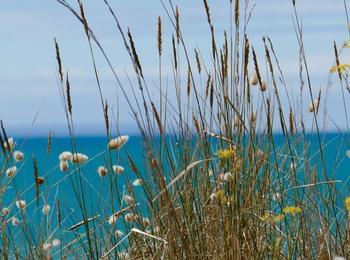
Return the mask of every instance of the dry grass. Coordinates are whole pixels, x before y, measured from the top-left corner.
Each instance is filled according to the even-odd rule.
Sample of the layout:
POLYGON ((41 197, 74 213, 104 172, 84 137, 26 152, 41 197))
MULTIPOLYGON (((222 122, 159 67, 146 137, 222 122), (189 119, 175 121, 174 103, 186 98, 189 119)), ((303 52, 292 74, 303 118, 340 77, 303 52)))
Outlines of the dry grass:
MULTIPOLYGON (((265 53, 259 57, 244 33, 251 15, 247 1, 229 1, 231 13, 229 31, 224 33, 222 42, 217 41, 218 35, 212 22, 210 6, 207 0, 203 1, 203 10, 206 14, 210 35, 211 61, 204 60, 199 49, 190 49, 182 35, 180 10, 170 2, 160 1, 172 26, 171 46, 165 46, 162 18, 158 18, 155 27, 159 66, 159 97, 149 95, 149 87, 135 41, 130 30, 124 30, 107 0, 103 0, 116 24, 134 68, 136 83, 131 85, 133 96, 128 96, 103 47, 91 29, 81 0, 77 11, 64 0, 56 0, 74 15, 82 25, 88 42, 106 128, 106 150, 90 158, 79 152, 74 132, 74 101, 67 73, 62 70, 64 61, 61 57, 59 46, 55 39, 55 46, 58 70, 58 85, 71 139, 71 151, 61 154, 56 168, 40 177, 34 160, 34 183, 20 194, 14 203, 3 208, 1 253, 3 258, 57 258, 126 259, 332 259, 336 256, 350 258, 349 199, 344 202, 345 191, 334 178, 334 172, 327 172, 325 146, 319 124, 322 100, 321 90, 314 93, 308 72, 308 66, 302 41, 302 30, 294 3, 295 32, 299 42, 301 79, 305 78, 306 90, 300 85, 300 98, 292 97, 289 92, 271 40, 267 36, 261 41, 265 53), (142 168, 128 151, 128 136, 112 137, 112 133, 120 131, 113 123, 117 121, 104 98, 95 59, 96 51, 100 51, 108 63, 118 85, 129 105, 142 137, 144 159, 142 168), (25 208, 44 199, 45 193, 41 187, 47 177, 58 168, 65 173, 64 177, 47 189, 51 190, 67 178, 74 191, 74 199, 79 206, 76 210, 82 220, 70 227, 66 226, 67 220, 73 216, 62 211, 60 198, 39 206, 43 225, 49 225, 49 214, 54 208, 57 216, 57 227, 50 227, 48 234, 39 228, 31 230, 25 208), (169 101, 166 82, 162 78, 163 51, 168 47, 172 55, 173 83, 176 95, 175 105, 169 101), (83 175, 84 166, 102 155, 105 159, 95 171, 101 177, 110 179, 108 186, 100 190, 83 175), (124 150, 134 177, 122 190, 117 186, 118 178, 124 171, 118 160, 120 150, 124 150), (317 138, 318 149, 315 155, 310 147, 303 121, 307 112, 311 117, 312 132, 317 138), (107 210, 91 212, 87 196, 91 188, 107 210), (21 196, 33 188, 37 196, 31 201, 22 201, 21 196), (63 243, 54 236, 59 233, 70 232, 72 239, 63 243), (283 142, 277 141, 274 132, 277 128, 283 135, 283 142), (310 106, 303 108, 302 98, 310 101, 310 106), (282 105, 281 96, 287 97, 288 102, 282 105), (19 244, 16 237, 19 233, 22 237, 19 244), (123 227, 122 231, 117 229, 117 223, 123 227)), ((3 154, 1 167, 3 196, 11 181, 11 177, 21 171, 21 165, 24 155, 14 145, 1 123, 0 140, 3 154)), ((346 97, 349 93, 348 73, 349 66, 342 63, 338 48, 334 45, 335 63, 330 73, 336 73, 344 90, 343 103, 346 116, 346 97)), ((47 151, 51 152, 51 132, 47 151)))

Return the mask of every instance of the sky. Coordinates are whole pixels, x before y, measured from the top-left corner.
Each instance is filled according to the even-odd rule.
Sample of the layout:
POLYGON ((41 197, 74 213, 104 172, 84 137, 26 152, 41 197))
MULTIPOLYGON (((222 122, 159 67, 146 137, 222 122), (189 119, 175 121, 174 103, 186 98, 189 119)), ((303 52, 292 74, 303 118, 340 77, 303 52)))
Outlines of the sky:
MULTIPOLYGON (((73 110, 76 132, 82 135, 103 133, 103 117, 87 42, 81 25, 68 11, 54 0, 25 0, 2 1, 0 12, 0 117, 8 130, 14 134, 46 135, 51 129, 59 136, 67 133, 65 117, 58 89, 54 42, 55 37, 60 46, 64 69, 69 71, 72 90, 73 110)), ((329 69, 334 63, 333 40, 340 46, 349 38, 348 28, 342 0, 297 0, 299 14, 302 19, 305 49, 314 89, 327 86, 329 69)), ((251 0, 250 4, 255 5, 248 29, 248 37, 259 55, 263 55, 262 36, 269 36, 273 42, 289 88, 298 90, 298 46, 293 25, 293 18, 290 0, 251 0)), ((145 73, 149 82, 157 82, 158 62, 156 44, 156 27, 157 17, 161 16, 164 23, 164 45, 169 45, 172 29, 159 0, 115 0, 110 2, 125 30, 128 26, 133 34, 145 73)), ((118 75, 125 82, 125 72, 132 74, 132 67, 112 18, 102 0, 85 0, 86 16, 94 31, 107 52, 118 75)), ((210 51, 208 44, 208 27, 202 1, 198 0, 186 1, 179 1, 173 3, 179 6, 183 35, 188 46, 192 49, 196 47, 200 48, 205 58, 209 57, 210 51)), ((112 108, 118 114, 119 128, 126 132, 134 132, 136 128, 126 104, 117 88, 112 75, 102 57, 97 54, 98 70, 100 74, 103 94, 112 108)), ((224 29, 229 29, 228 1, 210 0, 211 14, 217 32, 222 35, 224 29)), ((344 114, 339 112, 339 98, 341 94, 339 83, 335 80, 327 96, 329 104, 328 112, 341 128, 346 128, 344 114)), ((165 75, 171 75, 171 53, 165 46, 164 56, 169 58, 163 69, 165 75)), ((350 55, 345 51, 340 58, 346 62, 350 55)), ((156 84, 150 84, 151 92, 157 93, 156 84)), ((76 7, 76 1, 67 1, 76 7)), ((328 128, 333 131, 334 126, 328 128)))

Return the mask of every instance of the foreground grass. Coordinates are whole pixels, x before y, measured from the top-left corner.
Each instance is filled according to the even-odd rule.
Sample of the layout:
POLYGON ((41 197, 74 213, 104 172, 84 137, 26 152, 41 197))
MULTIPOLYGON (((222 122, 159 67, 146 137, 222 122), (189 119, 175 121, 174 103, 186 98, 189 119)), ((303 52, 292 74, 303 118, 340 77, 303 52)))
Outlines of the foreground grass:
MULTIPOLYGON (((1 254, 5 258, 75 258, 186 259, 257 259, 267 258, 284 259, 331 259, 338 256, 348 259, 350 252, 349 221, 350 201, 344 197, 344 190, 326 166, 325 142, 322 137, 319 121, 321 104, 321 91, 315 92, 309 77, 298 14, 293 3, 296 35, 299 39, 301 80, 307 86, 300 86, 300 98, 294 98, 287 87, 271 40, 267 37, 262 40, 265 53, 259 58, 245 33, 250 14, 247 1, 229 1, 232 23, 229 31, 224 33, 223 42, 218 42, 207 1, 203 1, 211 38, 211 63, 203 59, 200 49, 190 50, 182 36, 180 25, 180 11, 169 2, 162 3, 174 30, 171 42, 173 79, 177 102, 173 105, 168 99, 168 87, 162 78, 163 22, 158 17, 157 34, 159 69, 159 97, 151 97, 149 89, 131 32, 122 29, 115 13, 110 9, 133 65, 136 81, 130 81, 133 95, 128 95, 103 48, 88 23, 82 2, 76 10, 64 0, 57 0, 74 15, 83 26, 89 46, 106 127, 106 150, 91 158, 80 152, 75 138, 71 89, 68 74, 64 73, 59 46, 55 41, 60 97, 64 106, 71 140, 71 149, 60 154, 55 169, 64 172, 62 179, 69 179, 77 207, 75 214, 82 220, 72 226, 66 226, 66 219, 73 217, 60 209, 60 198, 42 203, 45 192, 43 185, 53 171, 49 171, 43 176, 38 175, 37 160, 33 159, 34 182, 27 190, 18 193, 17 198, 9 205, 3 205, 1 254), (139 164, 128 151, 128 136, 120 135, 117 122, 103 95, 95 59, 95 51, 100 51, 110 66, 116 82, 129 105, 143 140, 143 163, 139 164), (100 177, 109 180, 107 185, 95 195, 101 200, 101 207, 92 207, 87 199, 91 188, 83 166, 102 155, 103 159, 96 172, 100 177), (29 225, 28 207, 37 203, 42 225, 49 225, 47 216, 55 205, 57 220, 47 233, 38 227, 33 230, 29 225), (121 149, 128 155, 126 163, 135 177, 125 182, 125 189, 120 189, 120 179, 126 165, 118 165, 121 149), (305 124, 310 125, 318 147, 316 152, 310 148, 311 142, 305 132, 305 124), (20 197, 30 190, 36 191, 32 201, 25 201, 20 197), (277 142, 273 133, 276 129, 283 134, 283 142, 277 142), (285 93, 288 103, 282 105, 281 92, 285 93), (70 238, 62 240, 55 236, 59 233, 70 238), (301 100, 308 100, 311 104, 305 108, 301 100), (261 64, 266 64, 266 73, 262 73, 261 64), (310 117, 310 122, 304 122, 306 112, 310 117), (141 185, 142 193, 136 190, 141 185)), ((2 126, 1 139, 2 153, 2 199, 14 175, 19 174, 24 155, 2 126)), ((335 45, 335 63, 330 72, 338 76, 345 97, 349 94, 347 72, 349 66, 341 63, 337 46, 335 45)), ((346 99, 342 98, 346 115, 346 99)))

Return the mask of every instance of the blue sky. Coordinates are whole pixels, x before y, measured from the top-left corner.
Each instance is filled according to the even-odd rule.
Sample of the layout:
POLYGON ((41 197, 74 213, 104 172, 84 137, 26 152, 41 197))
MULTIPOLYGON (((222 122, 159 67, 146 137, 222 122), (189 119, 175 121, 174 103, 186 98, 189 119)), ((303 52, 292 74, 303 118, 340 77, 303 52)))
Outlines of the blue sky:
MULTIPOLYGON (((69 12, 53 0, 34 0, 20 1, 3 1, 0 11, 0 31, 1 35, 0 48, 0 115, 8 129, 14 133, 25 134, 29 129, 35 114, 40 111, 32 131, 32 135, 47 134, 50 129, 54 129, 57 134, 64 134, 66 130, 64 113, 57 89, 55 56, 53 38, 56 37, 60 45, 64 66, 69 72, 71 80, 75 122, 78 134, 99 133, 103 131, 103 119, 86 40, 81 26, 69 12)), ((303 22, 304 39, 311 76, 315 89, 327 86, 328 71, 333 62, 333 40, 340 46, 348 37, 347 27, 343 5, 343 0, 309 0, 296 2, 303 22)), ((291 0, 256 0, 250 2, 256 4, 249 27, 248 36, 260 55, 263 55, 261 37, 267 34, 273 41, 289 87, 298 89, 298 47, 293 26, 291 0)), ((164 23, 164 43, 168 44, 172 31, 159 0, 138 1, 134 0, 113 0, 112 4, 124 28, 130 27, 135 39, 144 69, 144 73, 150 81, 157 81, 157 55, 155 34, 157 15, 162 16, 164 23)), ((94 0, 85 0, 86 12, 89 22, 107 51, 118 74, 123 80, 125 70, 131 73, 131 66, 119 36, 115 29, 114 23, 102 1, 94 0)), ((197 46, 209 57, 208 38, 208 28, 201 0, 173 2, 179 5, 184 38, 191 49, 197 46)), ((117 90, 111 73, 101 57, 97 57, 102 81, 103 94, 117 111, 116 102, 117 90)), ((228 29, 228 1, 215 1, 210 1, 212 17, 216 26, 216 31, 222 35, 223 29, 228 29)), ((336 80, 329 93, 329 112, 333 118, 341 127, 345 127, 344 115, 339 112, 339 106, 335 106, 340 99, 340 89, 336 80)), ((134 124, 122 98, 119 111, 120 128, 127 132, 132 131, 134 124)), ((165 75, 171 72, 170 53, 165 46, 164 56, 170 61, 164 67, 165 75)), ((345 63, 349 55, 345 52, 342 58, 345 63)), ((152 91, 156 93, 157 89, 153 87, 152 91)), ((69 1, 75 5, 77 1, 69 1)), ((330 131, 335 127, 329 126, 330 131)))

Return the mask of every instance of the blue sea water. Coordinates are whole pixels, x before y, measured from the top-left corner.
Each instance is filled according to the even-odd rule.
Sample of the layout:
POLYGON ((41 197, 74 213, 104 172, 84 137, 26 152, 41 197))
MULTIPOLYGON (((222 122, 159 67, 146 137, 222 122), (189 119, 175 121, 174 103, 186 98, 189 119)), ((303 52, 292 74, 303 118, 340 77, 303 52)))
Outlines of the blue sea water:
MULTIPOLYGON (((62 225, 67 228, 83 219, 77 197, 83 198, 89 218, 99 213, 103 218, 109 216, 118 209, 117 198, 111 199, 111 188, 110 177, 101 178, 97 173, 97 168, 107 162, 110 155, 114 164, 122 165, 125 169, 125 173, 120 176, 114 181, 121 194, 137 177, 132 171, 129 165, 128 155, 133 159, 141 172, 144 166, 144 157, 143 142, 141 136, 131 136, 128 143, 118 152, 106 153, 107 141, 105 137, 83 137, 75 139, 76 148, 78 152, 86 154, 90 160, 86 165, 82 165, 80 170, 82 178, 80 179, 74 174, 63 173, 58 169, 59 162, 58 155, 63 151, 70 151, 72 146, 71 138, 52 138, 51 151, 47 151, 48 143, 47 138, 30 138, 26 139, 20 138, 16 139, 17 148, 25 153, 25 158, 23 162, 17 163, 18 171, 2 195, 0 207, 11 207, 10 216, 16 214, 20 217, 19 211, 12 203, 18 199, 24 199, 28 205, 26 211, 27 217, 33 226, 42 222, 44 217, 41 212, 42 206, 47 203, 52 206, 51 212, 46 221, 50 222, 52 226, 48 232, 52 232, 57 224, 57 201, 59 201, 63 220, 62 225), (33 162, 34 158, 37 163, 39 175, 45 177, 45 183, 40 186, 41 197, 37 203, 35 192, 33 162), (80 187, 84 187, 84 196, 79 193, 80 187), (74 191, 74 186, 78 192, 74 191)), ((341 191, 343 196, 350 196, 350 190, 347 182, 350 171, 350 159, 346 156, 346 152, 349 148, 349 137, 338 134, 326 134, 321 136, 328 179, 340 181, 336 184, 341 191)), ((310 146, 310 155, 316 163, 321 163, 318 140, 316 135, 307 135, 306 138, 310 146)), ((287 145, 282 135, 275 134, 274 138, 277 146, 287 145)), ((142 187, 134 187, 138 196, 143 196, 142 187)), ((3 174, 2 184, 9 179, 3 174)), ((69 171, 73 170, 72 164, 69 171)), ((319 169, 323 168, 319 165, 319 169)))

